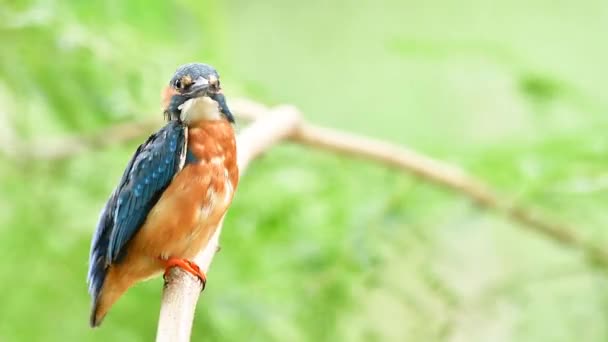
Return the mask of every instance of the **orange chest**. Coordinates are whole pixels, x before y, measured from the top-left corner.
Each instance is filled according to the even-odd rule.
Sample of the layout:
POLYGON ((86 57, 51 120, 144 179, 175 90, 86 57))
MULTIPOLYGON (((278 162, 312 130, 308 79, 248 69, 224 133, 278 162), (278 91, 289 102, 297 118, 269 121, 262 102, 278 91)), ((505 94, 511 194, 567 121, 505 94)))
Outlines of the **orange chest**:
POLYGON ((236 143, 234 131, 230 123, 224 120, 218 120, 214 121, 202 121, 188 128, 188 164, 186 168, 192 167, 195 172, 201 176, 207 173, 212 173, 220 182, 220 178, 227 178, 230 182, 233 189, 235 189, 238 183, 238 173, 236 143))
POLYGON ((191 232, 200 229, 200 225, 216 225, 229 207, 238 183, 238 169, 236 161, 236 144, 232 127, 227 122, 224 126, 221 122, 207 122, 197 126, 188 128, 188 147, 187 162, 183 168, 175 177, 152 212, 159 215, 158 225, 171 226, 187 235, 191 232))
POLYGON ((176 186, 175 202, 179 212, 184 219, 191 220, 191 224, 185 224, 186 227, 202 223, 215 224, 224 214, 228 208, 232 200, 237 185, 230 178, 230 172, 222 165, 212 164, 196 164, 192 163, 185 166, 183 170, 177 175, 174 182, 176 186))
POLYGON ((229 123, 209 122, 188 128, 188 149, 189 159, 181 171, 177 173, 172 181, 148 216, 145 226, 138 235, 139 246, 151 255, 193 257, 201 249, 211 236, 230 205, 238 183, 238 169, 236 161, 236 144, 233 130, 229 123))
POLYGON ((202 121, 188 128, 188 156, 186 165, 179 175, 184 181, 189 183, 187 192, 192 196, 190 203, 194 204, 200 212, 200 217, 214 217, 223 215, 231 202, 238 183, 238 170, 236 154, 236 143, 233 128, 229 123, 223 120, 215 121, 202 121))

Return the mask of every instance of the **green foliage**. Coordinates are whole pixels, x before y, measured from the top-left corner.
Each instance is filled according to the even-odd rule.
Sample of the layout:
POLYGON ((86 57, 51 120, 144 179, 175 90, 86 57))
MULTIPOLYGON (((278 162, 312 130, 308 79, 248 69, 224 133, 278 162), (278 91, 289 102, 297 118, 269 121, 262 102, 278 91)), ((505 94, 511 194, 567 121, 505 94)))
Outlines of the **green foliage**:
MULTIPOLYGON (((95 131, 118 122, 159 115, 159 91, 178 64, 197 60, 213 64, 220 70, 228 97, 249 96, 268 103, 293 103, 315 122, 409 145, 470 170, 512 198, 573 226, 589 240, 607 241, 605 206, 608 202, 606 78, 608 4, 590 0, 575 4, 534 1, 469 2, 444 1, 438 4, 395 1, 231 1, 223 3, 192 1, 46 1, 5 1, 0 6, 0 144, 12 148, 17 140, 95 131)), ((576 253, 470 205, 465 199, 408 176, 371 164, 294 146, 281 146, 256 161, 241 183, 222 236, 222 250, 214 261, 207 289, 199 304, 192 340, 218 341, 404 341, 606 341, 608 308, 605 274, 576 253)), ((152 341, 158 314, 161 283, 159 279, 136 286, 113 308, 101 329, 93 331, 87 327, 89 304, 85 281, 89 243, 98 214, 136 144, 99 150, 64 162, 20 164, 0 156, 0 256, 4 262, 0 276, 0 341, 152 341)))

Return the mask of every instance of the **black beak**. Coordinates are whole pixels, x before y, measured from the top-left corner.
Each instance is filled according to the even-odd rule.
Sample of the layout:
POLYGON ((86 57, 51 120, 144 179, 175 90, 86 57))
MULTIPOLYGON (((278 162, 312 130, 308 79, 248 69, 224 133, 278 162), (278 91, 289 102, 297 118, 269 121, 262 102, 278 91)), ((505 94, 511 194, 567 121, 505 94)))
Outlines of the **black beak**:
POLYGON ((210 81, 202 77, 198 79, 191 85, 190 90, 186 95, 189 99, 204 96, 208 96, 217 102, 219 106, 221 113, 226 117, 229 122, 234 123, 234 118, 230 110, 227 105, 225 98, 220 89, 211 86, 216 85, 217 79, 210 81))
POLYGON ((189 90, 187 93, 183 94, 185 98, 190 99, 207 95, 208 90, 210 89, 210 85, 208 81, 202 77, 197 80, 196 79, 192 85, 191 85, 189 90))

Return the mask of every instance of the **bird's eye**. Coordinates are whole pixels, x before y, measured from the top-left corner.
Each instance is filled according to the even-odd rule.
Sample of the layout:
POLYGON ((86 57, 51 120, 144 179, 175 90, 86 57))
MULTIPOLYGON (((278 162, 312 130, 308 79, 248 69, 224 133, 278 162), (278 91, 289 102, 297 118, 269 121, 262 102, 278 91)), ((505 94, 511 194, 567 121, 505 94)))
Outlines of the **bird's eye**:
POLYGON ((177 80, 176 80, 174 84, 177 89, 184 90, 188 88, 192 85, 193 82, 191 76, 187 75, 186 75, 177 80))

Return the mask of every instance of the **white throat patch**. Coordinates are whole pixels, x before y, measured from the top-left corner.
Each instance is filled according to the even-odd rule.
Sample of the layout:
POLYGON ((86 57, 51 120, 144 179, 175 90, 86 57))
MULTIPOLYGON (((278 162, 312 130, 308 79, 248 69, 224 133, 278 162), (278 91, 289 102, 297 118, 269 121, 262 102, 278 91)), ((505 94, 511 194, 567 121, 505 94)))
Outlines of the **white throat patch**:
POLYGON ((203 120, 218 120, 222 118, 222 116, 217 102, 206 96, 202 96, 188 100, 178 107, 181 111, 181 116, 183 121, 188 124, 203 120))

